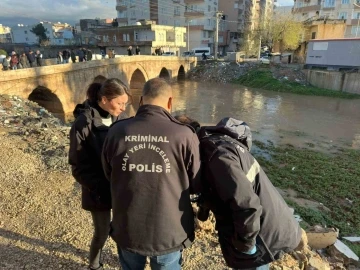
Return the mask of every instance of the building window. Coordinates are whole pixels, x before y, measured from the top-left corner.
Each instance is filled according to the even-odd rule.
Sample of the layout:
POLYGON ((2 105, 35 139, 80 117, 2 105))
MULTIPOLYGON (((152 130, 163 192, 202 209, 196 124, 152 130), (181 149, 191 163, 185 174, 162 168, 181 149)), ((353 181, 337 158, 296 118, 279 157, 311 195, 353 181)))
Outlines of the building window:
POLYGON ((116 35, 114 35, 113 38, 113 42, 116 42, 116 35))
POLYGON ((316 32, 312 32, 311 37, 311 39, 316 39, 316 32))
POLYGON ((212 25, 211 24, 211 20, 209 18, 208 20, 208 26, 212 25))
POLYGON ((203 38, 207 38, 207 32, 205 31, 203 31, 203 38))
POLYGON ((28 38, 26 36, 26 41, 28 41, 28 38))
POLYGON ((24 31, 25 34, 27 34, 27 31, 24 31))
POLYGON ((325 0, 324 7, 335 7, 335 0, 325 0))
POLYGON ((139 33, 135 32, 135 39, 137 42, 138 38, 138 34, 139 33))
POLYGON ((351 34, 354 35, 358 36, 359 34, 360 36, 360 26, 352 26, 351 30, 351 34))
POLYGON ((239 8, 239 4, 238 3, 234 3, 234 8, 237 9, 239 8))
POLYGON ((211 10, 211 6, 209 4, 208 6, 208 12, 212 11, 211 10))
POLYGON ((300 8, 303 6, 303 3, 299 1, 298 3, 297 1, 297 7, 300 8))
POLYGON ((123 41, 130 41, 130 35, 128 34, 123 34, 123 41))
POLYGON ((178 6, 174 8, 174 14, 178 16, 180 16, 180 6, 179 8, 178 6))
POLYGON ((347 19, 347 12, 340 12, 339 15, 339 19, 345 19, 343 20, 347 19))
POLYGON ((342 4, 349 4, 349 0, 342 0, 342 4))
POLYGON ((356 13, 353 14, 353 19, 360 19, 360 12, 358 12, 356 13))

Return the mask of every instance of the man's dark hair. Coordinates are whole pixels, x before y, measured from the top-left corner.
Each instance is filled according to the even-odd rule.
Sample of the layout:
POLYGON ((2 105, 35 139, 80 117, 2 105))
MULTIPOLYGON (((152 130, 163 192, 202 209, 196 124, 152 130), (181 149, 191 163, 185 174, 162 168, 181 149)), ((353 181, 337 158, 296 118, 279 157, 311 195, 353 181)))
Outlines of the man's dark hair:
POLYGON ((146 98, 154 99, 160 96, 162 96, 166 95, 171 91, 171 87, 169 83, 165 80, 161 78, 155 78, 147 81, 144 86, 143 89, 142 93, 143 97, 148 97, 146 98))
POLYGON ((196 130, 196 131, 201 127, 199 122, 196 120, 189 117, 185 115, 178 115, 173 117, 175 118, 175 119, 182 123, 190 126, 196 130))

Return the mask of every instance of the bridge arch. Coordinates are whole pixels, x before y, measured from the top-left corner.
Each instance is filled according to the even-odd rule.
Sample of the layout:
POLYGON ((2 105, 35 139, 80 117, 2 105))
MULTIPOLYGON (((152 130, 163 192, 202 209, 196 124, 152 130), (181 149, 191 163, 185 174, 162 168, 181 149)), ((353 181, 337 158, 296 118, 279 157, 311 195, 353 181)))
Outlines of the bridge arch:
POLYGON ((185 69, 183 65, 181 65, 178 72, 178 78, 177 76, 178 81, 180 81, 185 80, 186 76, 185 69))
POLYGON ((141 91, 146 81, 146 78, 143 72, 138 68, 132 73, 130 81, 130 89, 131 91, 140 89, 141 91))
POLYGON ((28 97, 28 100, 35 102, 39 105, 43 107, 54 115, 62 120, 64 120, 65 116, 63 105, 61 101, 57 95, 52 92, 49 88, 42 86, 37 86, 30 94, 28 97))
POLYGON ((160 72, 159 77, 160 78, 162 78, 168 81, 170 81, 171 77, 170 79, 170 74, 168 70, 164 67, 163 67, 160 72))
POLYGON ((142 94, 142 89, 146 81, 147 81, 145 76, 146 76, 138 67, 132 74, 129 85, 131 96, 132 102, 132 106, 128 109, 127 113, 131 116, 135 114, 139 106, 140 98, 142 94))

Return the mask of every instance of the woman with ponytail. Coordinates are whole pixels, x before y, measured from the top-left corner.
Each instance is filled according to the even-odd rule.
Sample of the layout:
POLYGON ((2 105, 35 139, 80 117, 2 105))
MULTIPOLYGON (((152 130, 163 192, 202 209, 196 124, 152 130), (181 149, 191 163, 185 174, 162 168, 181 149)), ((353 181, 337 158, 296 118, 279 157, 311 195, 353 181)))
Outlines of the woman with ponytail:
POLYGON ((82 209, 90 211, 93 220, 94 232, 90 246, 89 263, 89 269, 104 269, 101 260, 101 252, 109 233, 111 213, 111 202, 110 185, 103 172, 101 161, 101 153, 103 144, 108 131, 111 124, 120 119, 127 118, 124 112, 129 102, 130 95, 128 87, 118 79, 108 79, 97 76, 87 90, 87 100, 82 104, 78 104, 74 111, 75 122, 73 124, 70 133, 70 139, 69 162, 72 168, 72 173, 75 179, 82 186, 82 209))

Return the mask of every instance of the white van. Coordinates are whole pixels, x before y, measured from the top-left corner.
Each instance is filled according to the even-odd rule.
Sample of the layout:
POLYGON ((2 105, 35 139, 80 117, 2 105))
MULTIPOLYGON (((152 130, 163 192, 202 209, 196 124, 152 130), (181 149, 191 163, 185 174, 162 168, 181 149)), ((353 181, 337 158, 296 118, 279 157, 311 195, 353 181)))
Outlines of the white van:
POLYGON ((199 48, 194 48, 190 51, 196 56, 202 56, 202 55, 205 51, 205 55, 209 57, 210 55, 210 47, 201 47, 199 48))

